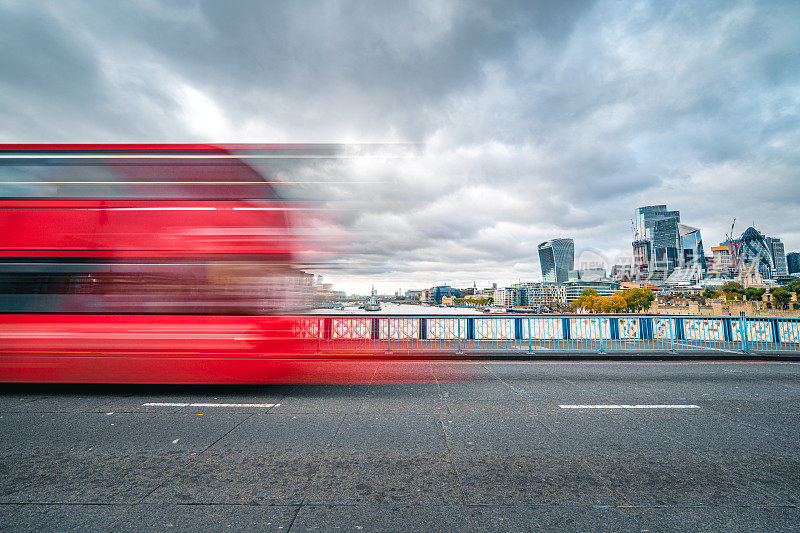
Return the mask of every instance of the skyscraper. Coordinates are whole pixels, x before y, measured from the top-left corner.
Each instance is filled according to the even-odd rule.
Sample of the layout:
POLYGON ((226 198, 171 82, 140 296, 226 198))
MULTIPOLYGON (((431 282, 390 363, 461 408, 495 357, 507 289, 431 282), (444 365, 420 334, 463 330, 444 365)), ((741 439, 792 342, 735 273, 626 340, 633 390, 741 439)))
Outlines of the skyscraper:
POLYGON ((739 260, 741 264, 747 263, 751 263, 755 265, 763 279, 772 278, 775 271, 775 264, 772 252, 772 242, 768 244, 766 238, 758 231, 754 227, 749 227, 742 235, 738 241, 739 249, 739 260))
POLYGON ((788 273, 791 274, 796 273, 800 273, 800 253, 796 252, 792 252, 787 255, 787 263, 788 273))
POLYGON ((574 243, 573 239, 553 239, 538 245, 538 249, 543 279, 544 282, 551 283, 563 283, 568 281, 568 272, 574 269, 574 243))
POLYGON ((681 254, 679 257, 679 263, 686 267, 690 267, 698 269, 704 273, 706 269, 706 262, 703 247, 702 239, 699 228, 694 227, 678 223, 678 230, 680 238, 681 250, 681 254))
POLYGON ((635 232, 633 246, 636 259, 642 269, 651 273, 655 271, 664 271, 669 272, 675 268, 680 261, 679 257, 682 252, 681 236, 679 231, 680 215, 679 211, 668 211, 666 205, 641 206, 635 210, 634 227, 635 232))
POLYGON ((791 271, 788 266, 787 258, 782 241, 776 237, 767 237, 753 227, 749 227, 735 243, 738 250, 738 259, 741 264, 750 263, 755 265, 764 279, 788 276, 791 271))
POLYGON ((773 273, 775 277, 784 277, 789 275, 784 246, 780 238, 770 237, 765 237, 765 241, 773 259, 774 267, 773 273))

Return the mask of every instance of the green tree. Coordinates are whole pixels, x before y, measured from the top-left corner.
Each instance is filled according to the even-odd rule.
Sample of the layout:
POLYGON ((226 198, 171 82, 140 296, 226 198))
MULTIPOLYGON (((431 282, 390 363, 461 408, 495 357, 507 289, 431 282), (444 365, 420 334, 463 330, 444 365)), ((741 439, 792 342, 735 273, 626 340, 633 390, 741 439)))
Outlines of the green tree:
POLYGON ((800 295, 800 280, 793 280, 787 284, 787 285, 783 288, 789 292, 795 293, 796 295, 800 295))
POLYGON ((782 309, 786 309, 791 299, 791 293, 781 288, 777 288, 772 291, 773 302, 774 302, 776 308, 782 309))
POLYGON ((593 310, 595 300, 599 297, 598 292, 593 289, 586 289, 582 291, 580 296, 571 303, 571 308, 576 309, 585 309, 590 311, 593 310))
POLYGON ((602 297, 602 312, 607 313, 618 313, 622 312, 627 308, 628 304, 624 297, 618 292, 608 297, 602 297))
POLYGON ((709 288, 706 288, 703 292, 702 294, 703 298, 710 299, 714 299, 718 297, 719 293, 709 288))
POLYGON ((733 300, 741 300, 745 294, 746 290, 744 288, 740 283, 736 282, 728 282, 723 285, 721 290, 725 295, 726 299, 733 300))
POLYGON ((722 290, 724 292, 729 292, 741 294, 744 293, 744 287, 740 283, 736 282, 728 282, 723 285, 722 290))
POLYGON ((766 291, 766 288, 749 288, 744 290, 744 294, 749 301, 754 301, 761 300, 766 291))
POLYGON ((648 309, 655 298, 655 296, 651 290, 647 289, 634 288, 623 291, 621 291, 621 295, 625 300, 627 304, 626 309, 630 311, 640 311, 648 309))
POLYGON ((620 291, 610 296, 600 296, 596 290, 592 289, 585 289, 578 298, 571 303, 572 309, 584 309, 588 311, 599 313, 618 313, 623 311, 628 308, 628 303, 620 291))

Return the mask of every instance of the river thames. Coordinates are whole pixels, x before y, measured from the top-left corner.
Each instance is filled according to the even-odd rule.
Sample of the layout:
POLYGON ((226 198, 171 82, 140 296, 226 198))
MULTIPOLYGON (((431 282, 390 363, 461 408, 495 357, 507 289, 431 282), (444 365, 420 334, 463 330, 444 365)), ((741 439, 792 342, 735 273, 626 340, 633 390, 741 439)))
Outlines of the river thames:
POLYGON ((387 303, 381 303, 381 311, 366 311, 356 306, 347 306, 344 310, 340 309, 315 309, 310 312, 314 314, 337 315, 359 314, 394 315, 451 315, 455 314, 462 315, 485 315, 480 311, 473 308, 461 307, 455 308, 405 304, 387 303))

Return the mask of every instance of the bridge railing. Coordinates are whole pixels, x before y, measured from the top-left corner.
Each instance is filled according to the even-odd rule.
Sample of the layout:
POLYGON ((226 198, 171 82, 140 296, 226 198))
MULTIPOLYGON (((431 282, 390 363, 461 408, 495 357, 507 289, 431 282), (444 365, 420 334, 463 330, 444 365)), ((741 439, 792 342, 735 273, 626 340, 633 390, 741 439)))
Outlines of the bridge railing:
POLYGON ((800 353, 800 318, 780 318, 715 316, 617 315, 511 315, 494 316, 458 315, 420 315, 402 316, 337 315, 305 317, 299 321, 298 336, 309 340, 309 346, 319 352, 380 353, 441 353, 462 354, 490 352, 541 354, 565 352, 609 354, 655 352, 681 353, 696 352, 745 354, 752 353, 800 353))

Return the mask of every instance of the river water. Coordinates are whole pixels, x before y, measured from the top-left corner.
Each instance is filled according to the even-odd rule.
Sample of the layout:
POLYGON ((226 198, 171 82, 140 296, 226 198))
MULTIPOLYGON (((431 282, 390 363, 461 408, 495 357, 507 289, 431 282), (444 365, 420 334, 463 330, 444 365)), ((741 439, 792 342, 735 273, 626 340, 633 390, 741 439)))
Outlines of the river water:
POLYGON ((377 315, 480 315, 485 314, 473 308, 452 308, 390 303, 381 303, 381 311, 373 311, 369 312, 358 308, 357 306, 347 307, 343 310, 327 309, 315 309, 310 312, 314 314, 337 315, 362 314, 377 315))

